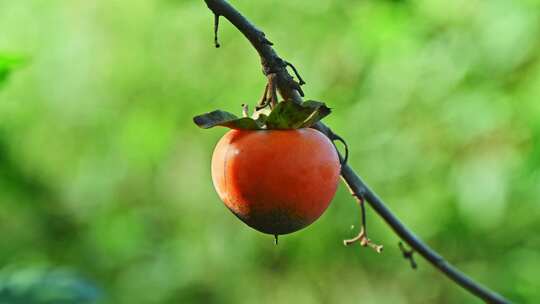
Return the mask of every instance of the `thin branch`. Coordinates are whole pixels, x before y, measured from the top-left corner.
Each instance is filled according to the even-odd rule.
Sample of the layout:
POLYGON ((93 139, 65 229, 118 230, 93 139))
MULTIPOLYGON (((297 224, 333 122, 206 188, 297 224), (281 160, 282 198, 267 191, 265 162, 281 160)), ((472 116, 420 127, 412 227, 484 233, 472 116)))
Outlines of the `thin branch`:
MULTIPOLYGON (((419 254, 435 267, 456 283, 474 295, 482 299, 488 303, 503 304, 512 303, 500 295, 477 282, 476 282, 448 262, 420 239, 411 231, 390 211, 386 205, 359 177, 347 163, 342 168, 342 177, 354 193, 363 193, 366 200, 370 205, 383 219, 393 230, 398 236, 419 254)), ((325 132, 332 132, 329 129, 325 132)))
POLYGON ((378 253, 382 253, 384 246, 376 244, 369 239, 367 229, 367 222, 366 217, 365 202, 364 198, 353 193, 351 194, 356 198, 359 205, 361 209, 361 226, 359 234, 355 237, 351 239, 347 239, 343 241, 345 246, 351 245, 354 243, 359 242, 361 246, 366 247, 370 247, 378 253))
POLYGON ((214 43, 216 48, 219 48, 220 46, 218 38, 219 26, 219 20, 220 16, 217 14, 215 14, 214 17, 214 43))
POLYGON ((299 82, 300 87, 301 86, 306 84, 307 83, 303 80, 298 71, 294 65, 286 61, 285 60, 285 64, 292 69, 296 76, 299 82))
POLYGON ((262 109, 269 105, 268 94, 269 87, 269 83, 268 82, 265 86, 265 88, 262 96, 256 108, 257 111, 262 109))
MULTIPOLYGON (((456 283, 474 295, 489 303, 505 304, 510 302, 502 296, 474 281, 449 263, 442 257, 422 241, 412 232, 390 211, 386 205, 360 178, 348 164, 343 164, 341 174, 343 179, 354 194, 365 198, 372 208, 378 213, 400 238, 435 267, 456 283)), ((279 92, 285 100, 293 100, 298 103, 302 102, 302 92, 299 85, 288 72, 286 62, 278 56, 265 36, 263 32, 258 29, 225 0, 204 0, 211 11, 215 14, 222 16, 228 20, 249 40, 260 56, 264 74, 268 75, 275 72, 277 79, 277 84, 279 92)), ((314 127, 325 134, 330 138, 335 138, 335 133, 324 124, 320 123, 314 127)))
POLYGON ((398 245, 402 253, 404 258, 410 261, 411 266, 413 269, 417 269, 417 264, 415 260, 414 259, 414 250, 412 249, 406 249, 402 242, 399 242, 398 245))
POLYGON ((277 87, 278 89, 277 80, 277 75, 276 73, 272 73, 267 75, 268 81, 268 94, 267 99, 269 100, 270 104, 270 108, 272 109, 275 107, 278 102, 277 87))
POLYGON ((349 152, 349 148, 347 142, 340 136, 334 133, 330 134, 327 134, 325 133, 330 139, 333 142, 337 141, 341 142, 344 147, 345 151, 345 156, 343 157, 342 158, 340 154, 340 163, 342 166, 348 162, 349 152))
POLYGON ((286 62, 280 58, 272 47, 273 44, 266 38, 264 33, 258 29, 248 20, 226 1, 222 0, 204 0, 210 10, 216 15, 222 16, 231 22, 249 41, 258 53, 260 57, 264 75, 276 74, 277 86, 280 94, 284 100, 292 100, 296 102, 301 102, 302 91, 299 85, 288 72, 286 68, 287 66, 286 62))

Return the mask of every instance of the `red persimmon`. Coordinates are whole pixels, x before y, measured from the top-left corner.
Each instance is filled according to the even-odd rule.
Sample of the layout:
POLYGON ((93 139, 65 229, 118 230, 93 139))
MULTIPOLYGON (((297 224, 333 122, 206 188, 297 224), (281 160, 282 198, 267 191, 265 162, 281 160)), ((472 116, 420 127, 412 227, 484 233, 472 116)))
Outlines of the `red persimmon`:
POLYGON ((339 158, 334 146, 326 136, 314 129, 304 128, 291 130, 232 130, 225 134, 218 143, 214 151, 212 161, 212 177, 215 188, 220 198, 235 215, 249 226, 264 233, 276 235, 286 234, 302 229, 316 220, 324 213, 335 194, 339 182, 340 168, 339 158))

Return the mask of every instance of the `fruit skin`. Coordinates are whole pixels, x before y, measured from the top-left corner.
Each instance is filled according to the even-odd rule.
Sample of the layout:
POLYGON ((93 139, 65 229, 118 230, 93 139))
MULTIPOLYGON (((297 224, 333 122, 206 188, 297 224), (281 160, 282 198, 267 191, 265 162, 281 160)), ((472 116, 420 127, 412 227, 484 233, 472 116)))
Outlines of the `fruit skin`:
POLYGON ((334 196, 339 182, 340 168, 339 158, 334 146, 326 136, 314 129, 306 128, 291 130, 266 130, 262 131, 240 130, 231 130, 222 137, 215 148, 212 159, 212 177, 215 189, 223 202, 237 217, 251 227, 261 232, 275 235, 291 233, 307 226, 319 218, 326 209, 334 196))

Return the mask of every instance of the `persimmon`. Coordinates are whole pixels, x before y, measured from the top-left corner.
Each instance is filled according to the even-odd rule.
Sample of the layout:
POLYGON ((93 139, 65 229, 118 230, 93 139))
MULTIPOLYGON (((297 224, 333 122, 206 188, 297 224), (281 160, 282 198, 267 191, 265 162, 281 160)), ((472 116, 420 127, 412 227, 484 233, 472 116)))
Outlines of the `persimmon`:
POLYGON ((213 183, 220 198, 235 215, 249 226, 264 233, 276 235, 287 234, 302 229, 317 220, 326 210, 335 194, 339 182, 340 168, 339 157, 333 144, 326 136, 316 130, 308 128, 285 130, 245 130, 239 129, 231 130, 222 137, 214 150, 211 167, 213 183))

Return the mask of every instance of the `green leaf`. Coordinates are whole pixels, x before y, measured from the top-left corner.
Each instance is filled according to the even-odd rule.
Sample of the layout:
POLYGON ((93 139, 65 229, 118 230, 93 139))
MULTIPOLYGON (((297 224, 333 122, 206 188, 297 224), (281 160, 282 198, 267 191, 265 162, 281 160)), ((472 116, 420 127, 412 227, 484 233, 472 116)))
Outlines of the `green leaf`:
POLYGON ((327 116, 331 113, 331 109, 321 102, 309 100, 310 101, 306 101, 301 105, 304 107, 310 108, 314 110, 310 116, 306 119, 301 127, 303 128, 312 126, 327 116))
POLYGON ((301 104, 298 104, 291 101, 285 101, 277 104, 266 120, 266 125, 268 129, 295 129, 309 127, 319 121, 326 116, 330 114, 331 110, 323 103, 314 101, 307 101, 301 104))
POLYGON ((218 110, 194 117, 195 124, 204 129, 220 126, 227 127, 233 129, 255 130, 274 129, 294 129, 310 127, 325 117, 330 114, 331 110, 323 103, 315 101, 309 101, 299 104, 290 101, 278 102, 274 109, 267 115, 268 111, 263 109, 255 112, 253 118, 246 117, 240 118, 229 112, 218 110))
POLYGON ((219 110, 200 115, 194 117, 194 123, 201 128, 206 129, 218 126, 229 127, 227 128, 236 129, 259 130, 263 129, 264 123, 264 115, 259 117, 259 119, 255 120, 251 118, 247 117, 239 118, 233 114, 219 110))

